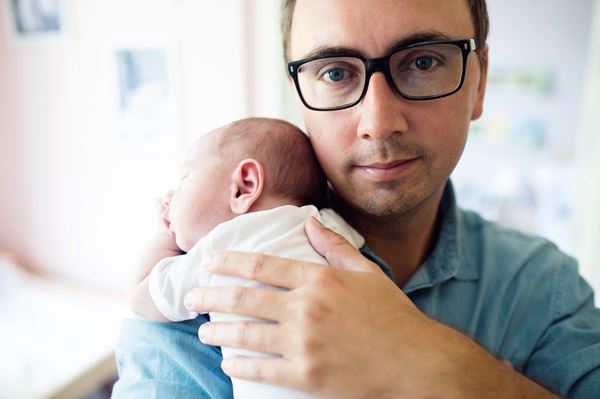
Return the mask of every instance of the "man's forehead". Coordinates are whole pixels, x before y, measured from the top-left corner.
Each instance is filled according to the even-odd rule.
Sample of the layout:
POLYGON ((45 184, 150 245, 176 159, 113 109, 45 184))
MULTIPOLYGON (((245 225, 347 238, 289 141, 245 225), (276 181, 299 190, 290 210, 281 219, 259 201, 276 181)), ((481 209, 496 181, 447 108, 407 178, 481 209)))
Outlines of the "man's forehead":
POLYGON ((392 48, 404 42, 410 42, 419 37, 427 38, 465 38, 474 36, 474 30, 470 12, 466 0, 330 0, 297 0, 293 18, 290 40, 290 54, 292 59, 300 59, 311 55, 320 49, 333 48, 349 49, 369 57, 376 57, 384 55, 392 48))

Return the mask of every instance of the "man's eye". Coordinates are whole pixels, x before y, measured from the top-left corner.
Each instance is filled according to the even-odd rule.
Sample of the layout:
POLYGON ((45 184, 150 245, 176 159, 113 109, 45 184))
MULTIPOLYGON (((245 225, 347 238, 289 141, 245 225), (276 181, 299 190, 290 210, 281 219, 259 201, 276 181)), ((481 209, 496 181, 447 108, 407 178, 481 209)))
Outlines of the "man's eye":
POLYGON ((334 82, 338 82, 344 79, 345 75, 346 75, 346 71, 340 68, 335 68, 327 71, 325 73, 326 80, 328 80, 334 82))
POLYGON ((431 56, 420 56, 414 60, 414 64, 413 64, 415 68, 421 71, 427 71, 431 69, 435 66, 437 65, 438 61, 431 56))

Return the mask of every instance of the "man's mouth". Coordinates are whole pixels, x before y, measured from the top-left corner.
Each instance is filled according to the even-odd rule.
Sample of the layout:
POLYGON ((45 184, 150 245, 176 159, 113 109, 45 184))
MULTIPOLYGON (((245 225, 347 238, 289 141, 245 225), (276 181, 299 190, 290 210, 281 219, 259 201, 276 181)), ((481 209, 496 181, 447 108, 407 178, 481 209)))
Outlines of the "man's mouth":
POLYGON ((384 181, 396 179, 402 175, 413 166, 421 158, 419 157, 405 159, 386 162, 375 162, 356 165, 356 168, 370 178, 379 181, 384 181))

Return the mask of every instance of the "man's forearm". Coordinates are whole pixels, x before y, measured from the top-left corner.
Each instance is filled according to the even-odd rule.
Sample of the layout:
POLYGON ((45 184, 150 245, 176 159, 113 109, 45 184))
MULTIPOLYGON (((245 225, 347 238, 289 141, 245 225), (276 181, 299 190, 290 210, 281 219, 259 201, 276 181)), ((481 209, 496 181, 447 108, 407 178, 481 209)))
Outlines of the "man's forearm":
POLYGON ((446 337, 446 344, 439 349, 447 353, 445 364, 449 378, 445 383, 446 389, 442 396, 446 398, 516 398, 559 399, 560 397, 552 393, 533 381, 521 374, 505 363, 495 358, 473 340, 448 326, 438 323, 438 327, 443 331, 441 335, 446 337), (443 347, 454 348, 450 351, 445 351, 443 347), (456 374, 459 369, 461 374, 456 374))

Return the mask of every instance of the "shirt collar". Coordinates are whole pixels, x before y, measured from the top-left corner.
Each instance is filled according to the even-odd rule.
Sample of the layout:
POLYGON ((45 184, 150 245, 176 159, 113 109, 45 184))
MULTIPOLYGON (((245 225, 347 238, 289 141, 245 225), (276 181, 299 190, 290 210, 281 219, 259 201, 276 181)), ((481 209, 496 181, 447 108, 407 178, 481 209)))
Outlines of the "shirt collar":
MULTIPOLYGON (((440 204, 439 212, 440 228, 434 250, 425 262, 420 265, 403 289, 407 293, 434 286, 452 278, 459 280, 478 280, 478 270, 466 255, 466 229, 463 212, 457 206, 452 182, 448 181, 444 190, 440 204)), ((393 278, 390 268, 367 247, 363 246, 360 252, 379 265, 389 278, 393 278)))

